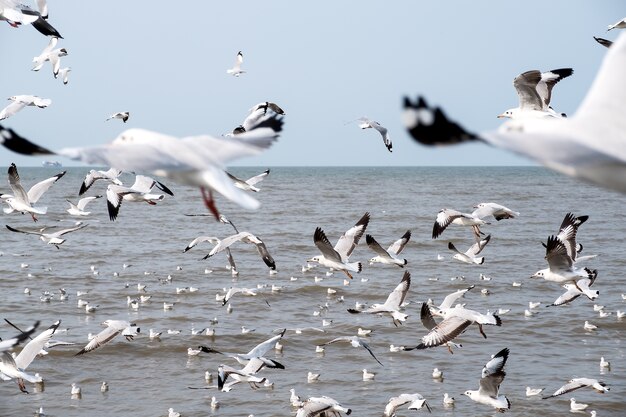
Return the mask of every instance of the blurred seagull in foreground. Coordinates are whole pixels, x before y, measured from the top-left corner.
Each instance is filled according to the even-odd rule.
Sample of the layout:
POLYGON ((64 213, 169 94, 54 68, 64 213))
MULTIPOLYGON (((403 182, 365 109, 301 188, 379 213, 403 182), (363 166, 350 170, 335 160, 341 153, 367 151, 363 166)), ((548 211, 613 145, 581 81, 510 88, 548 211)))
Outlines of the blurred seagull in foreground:
POLYGON ((0 111, 0 120, 6 119, 12 116, 22 109, 27 106, 35 106, 40 108, 44 108, 48 107, 51 103, 51 99, 44 99, 37 96, 31 95, 18 95, 7 98, 12 102, 0 111))
POLYGON ((568 118, 543 118, 506 121, 497 131, 482 132, 477 135, 466 130, 459 124, 447 118, 440 108, 430 107, 421 96, 416 103, 405 97, 404 106, 404 122, 412 137, 420 143, 428 145, 442 145, 479 140, 526 156, 558 172, 587 181, 606 188, 626 193, 626 149, 623 145, 626 141, 626 119, 622 117, 626 102, 626 80, 623 76, 626 71, 626 33, 622 33, 607 52, 594 82, 573 116, 568 118))
POLYGON ((217 219, 220 216, 213 197, 214 190, 244 208, 255 209, 261 204, 244 191, 236 187, 224 171, 224 164, 242 157, 256 155, 272 145, 282 128, 283 120, 275 115, 262 119, 256 127, 250 131, 235 137, 221 138, 205 135, 185 137, 181 139, 161 133, 136 128, 126 130, 110 143, 105 145, 69 148, 51 151, 33 143, 22 137, 12 130, 0 126, 0 140, 2 145, 15 152, 28 155, 61 155, 93 165, 113 166, 124 171, 149 172, 185 184, 200 187, 205 205, 217 219))
POLYGON ((235 64, 232 68, 227 70, 226 72, 231 75, 238 77, 242 74, 246 72, 247 71, 241 70, 241 65, 243 61, 243 55, 241 51, 238 51, 236 59, 235 64))
POLYGON ((392 152, 392 142, 388 134, 388 130, 377 122, 364 117, 358 119, 359 125, 358 125, 361 129, 365 129, 372 128, 379 132, 382 138, 385 145, 389 152, 392 152))
POLYGON ((48 16, 47 0, 37 0, 38 12, 32 9, 18 0, 0 0, 0 21, 5 20, 13 27, 17 27, 22 24, 31 24, 38 31, 45 36, 62 37, 56 29, 51 24, 47 22, 48 16))
POLYGON ((35 331, 39 324, 38 320, 34 325, 25 331, 20 331, 19 334, 8 339, 4 339, 0 338, 0 353, 10 349, 19 344, 30 337, 31 334, 35 331))
POLYGON ((130 114, 130 112, 126 111, 124 112, 117 112, 108 117, 105 121, 107 121, 113 119, 121 119, 125 124, 129 118, 130 114))
POLYGON ((26 192, 22 185, 16 166, 13 162, 8 170, 8 181, 14 195, 9 195, 5 194, 0 196, 10 207, 2 209, 6 215, 15 211, 22 212, 29 212, 34 222, 38 221, 34 214, 46 214, 48 207, 34 207, 33 204, 37 203, 43 194, 59 179, 65 175, 66 170, 54 176, 39 182, 34 185, 26 192))

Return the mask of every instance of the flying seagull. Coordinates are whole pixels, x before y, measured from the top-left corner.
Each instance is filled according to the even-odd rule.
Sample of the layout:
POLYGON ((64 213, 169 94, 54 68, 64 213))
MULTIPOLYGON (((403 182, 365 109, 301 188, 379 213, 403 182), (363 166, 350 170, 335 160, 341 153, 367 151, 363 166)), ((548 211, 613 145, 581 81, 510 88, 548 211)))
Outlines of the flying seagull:
POLYGON ((484 257, 476 257, 484 248, 490 241, 491 235, 487 235, 485 238, 481 239, 473 244, 467 251, 463 252, 459 251, 452 242, 448 242, 448 249, 454 252, 453 258, 465 263, 472 264, 476 264, 480 265, 484 263, 484 257))
POLYGON ((361 347, 368 351, 371 356, 382 366, 383 365, 376 357, 370 347, 367 343, 357 336, 341 336, 343 337, 338 337, 320 345, 320 346, 324 346, 335 343, 340 342, 348 342, 351 346, 356 348, 361 347))
POLYGON ((36 323, 25 331, 20 331, 19 334, 8 339, 4 339, 0 338, 0 353, 8 350, 18 345, 30 337, 32 333, 36 330, 39 324, 38 320, 36 323))
POLYGON ((421 96, 416 103, 405 97, 403 118, 408 131, 415 140, 425 145, 444 145, 477 140, 524 155, 558 172, 587 181, 606 188, 626 193, 626 149, 623 145, 626 141, 626 122, 622 117, 626 102, 626 80, 623 76, 626 71, 626 33, 622 33, 608 51, 593 84, 574 115, 568 118, 543 118, 506 121, 497 131, 483 132, 479 134, 472 133, 448 118, 440 108, 429 106, 421 96))
POLYGON ((255 359, 259 359, 269 368, 275 368, 284 369, 284 365, 274 360, 265 357, 268 351, 274 347, 277 341, 281 340, 285 333, 285 328, 279 334, 268 339, 260 343, 248 352, 244 354, 223 352, 204 346, 199 346, 198 348, 207 353, 212 353, 221 354, 232 358, 243 365, 247 365, 250 360, 255 359))
POLYGON ((340 413, 343 412, 350 416, 352 409, 343 406, 337 401, 330 397, 326 396, 320 397, 311 397, 304 401, 296 413, 296 417, 311 417, 331 415, 335 415, 340 416, 340 413))
POLYGON ((240 241, 246 243, 253 244, 264 262, 270 269, 275 270, 276 266, 275 262, 264 243, 261 239, 249 232, 244 231, 220 240, 216 245, 203 259, 206 259, 228 248, 236 242, 240 241))
POLYGON ((466 328, 474 322, 470 319, 452 315, 437 324, 434 319, 427 303, 423 303, 421 309, 420 316, 422 324, 429 330, 429 333, 422 337, 420 344, 414 347, 406 348, 402 349, 408 351, 416 349, 424 349, 439 346, 446 344, 450 353, 453 353, 451 347, 450 342, 464 332, 466 328))
POLYGON ((516 217, 521 214, 512 210, 508 208, 497 203, 488 202, 486 203, 480 203, 473 207, 476 209, 471 213, 474 216, 482 219, 486 217, 492 216, 498 221, 505 219, 511 219, 516 217))
POLYGON ((121 333, 127 340, 131 340, 140 332, 140 328, 136 324, 121 320, 114 320, 108 319, 101 324, 107 327, 99 333, 80 351, 75 355, 78 356, 90 352, 102 346, 110 341, 121 333))
POLYGON ((263 117, 267 116, 267 111, 270 110, 277 115, 285 115, 286 113, 275 103, 266 101, 258 104, 249 109, 248 114, 242 123, 238 126, 232 131, 231 135, 235 135, 243 133, 250 130, 254 128, 259 122, 263 117))
POLYGON ((269 169, 259 174, 247 179, 248 180, 243 180, 235 176, 228 172, 225 173, 233 180, 235 186, 244 190, 256 192, 261 191, 255 185, 265 179, 265 177, 271 173, 269 169))
POLYGON ((3 209, 4 213, 9 214, 15 211, 24 213, 27 212, 31 214, 33 221, 37 221, 35 214, 46 214, 48 207, 37 207, 33 206, 50 187, 58 180, 65 175, 66 170, 54 176, 39 182, 34 185, 26 192, 22 185, 16 166, 13 162, 8 170, 8 181, 14 195, 1 194, 1 198, 10 206, 3 209))
POLYGON ((102 198, 102 195, 97 195, 93 196, 82 198, 75 204, 69 200, 65 200, 70 204, 70 208, 66 210, 70 215, 79 216, 86 216, 92 213, 85 210, 86 206, 91 202, 97 199, 102 198))
POLYGON ((377 122, 364 117, 358 119, 359 123, 358 126, 362 129, 374 128, 381 136, 385 145, 389 152, 392 152, 392 142, 388 134, 388 130, 377 122))
POLYGON ((403 250, 411 237, 411 231, 407 230, 404 235, 389 246, 386 251, 370 234, 366 234, 366 242, 369 248, 378 254, 377 256, 370 259, 369 262, 371 264, 375 263, 392 264, 402 267, 407 264, 407 260, 398 258, 397 257, 403 250))
POLYGON ((238 51, 236 59, 235 64, 232 68, 227 70, 226 72, 231 75, 238 77, 242 74, 246 72, 247 71, 241 70, 241 65, 243 61, 243 55, 241 51, 238 51))
POLYGON ((130 114, 130 112, 126 111, 122 112, 117 112, 108 117, 105 121, 107 121, 113 119, 120 119, 124 122, 122 123, 126 123, 129 118, 130 114))
POLYGON ((376 303, 364 310, 348 309, 347 311, 352 314, 364 313, 377 314, 389 314, 392 318, 394 325, 401 324, 408 318, 408 315, 400 312, 400 307, 405 299, 411 284, 411 274, 406 270, 400 282, 388 296, 386 300, 383 304, 376 303))
POLYGON ((592 378, 584 378, 575 378, 570 380, 551 395, 543 397, 543 399, 554 397, 571 392, 578 389, 586 387, 590 387, 596 391, 600 393, 607 393, 610 389, 605 383, 592 378))
POLYGON ((130 129, 123 132, 112 142, 106 145, 70 148, 66 148, 53 152, 31 142, 20 136, 15 132, 0 125, 0 141, 5 147, 18 153, 30 155, 61 155, 93 165, 113 166, 124 171, 139 172, 151 172, 155 175, 168 178, 181 183, 200 187, 205 205, 217 219, 220 216, 213 197, 213 189, 243 207, 249 209, 256 209, 261 204, 244 191, 236 187, 224 171, 224 164, 242 157, 256 155, 272 145, 282 128, 283 120, 275 115, 265 118, 252 130, 236 137, 219 138, 206 135, 186 137, 181 139, 164 134, 143 129, 130 129))
POLYGON ((403 393, 398 396, 390 398, 385 408, 383 413, 383 417, 393 417, 396 415, 395 412, 398 408, 404 405, 408 404, 408 410, 413 410, 420 409, 425 406, 430 413, 431 411, 430 407, 427 403, 425 399, 422 395, 418 393, 410 394, 403 393))
POLYGON ((33 234, 39 236, 41 240, 48 244, 54 245, 58 250, 60 245, 64 243, 66 239, 60 237, 66 234, 79 230, 87 226, 87 224, 83 224, 79 222, 77 226, 71 228, 56 230, 51 227, 44 227, 36 231, 30 230, 17 229, 12 227, 8 225, 5 225, 7 229, 13 232, 23 233, 28 234, 33 234))
POLYGON ((37 96, 31 95, 17 95, 7 98, 12 102, 0 111, 0 120, 6 119, 12 116, 22 109, 27 106, 31 106, 35 107, 44 108, 48 107, 51 103, 51 99, 44 99, 37 96))
POLYGON ((106 171, 98 170, 90 170, 85 177, 82 183, 79 191, 79 195, 83 195, 94 183, 95 181, 103 179, 117 185, 123 185, 121 181, 117 178, 121 175, 122 171, 114 168, 111 168, 106 171))
POLYGON ((487 362, 482 371, 482 376, 479 382, 479 390, 468 390, 463 394, 476 402, 494 407, 498 412, 503 412, 510 408, 511 403, 506 396, 499 394, 500 385, 507 374, 503 370, 509 355, 509 348, 504 348, 495 355, 487 362))
POLYGON ((37 0, 38 8, 38 12, 16 0, 2 0, 0 3, 0 20, 6 20, 11 26, 16 27, 22 24, 31 24, 38 31, 45 36, 62 37, 59 33, 51 24, 47 22, 48 16, 48 9, 46 0, 37 0))
POLYGON ((107 206, 110 220, 114 221, 118 215, 120 207, 123 201, 136 202, 144 202, 150 205, 156 205, 156 202, 164 199, 164 195, 151 193, 152 189, 155 187, 171 196, 175 195, 170 189, 162 183, 150 177, 142 175, 137 175, 132 186, 128 187, 121 185, 112 184, 108 185, 106 193, 107 201, 107 206))
POLYGON ((516 108, 512 108, 499 115, 498 118, 512 118, 510 119, 533 117, 564 117, 556 112, 550 107, 551 93, 554 86, 561 80, 572 75, 574 71, 570 68, 561 68, 542 73, 537 70, 533 70, 527 71, 515 77, 513 84, 517 92, 519 99, 519 106, 516 108))
POLYGON ((463 213, 456 210, 444 208, 439 211, 433 226, 432 239, 438 238, 449 225, 452 224, 464 226, 471 226, 476 240, 479 241, 481 232, 479 226, 481 225, 488 224, 487 222, 473 215, 474 214, 463 213))

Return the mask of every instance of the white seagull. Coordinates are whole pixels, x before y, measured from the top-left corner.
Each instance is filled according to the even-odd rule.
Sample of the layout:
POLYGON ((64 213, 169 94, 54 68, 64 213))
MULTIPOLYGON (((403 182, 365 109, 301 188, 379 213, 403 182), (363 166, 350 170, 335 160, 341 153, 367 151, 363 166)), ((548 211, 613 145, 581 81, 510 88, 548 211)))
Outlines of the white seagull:
POLYGON ((468 390, 463 394, 476 402, 494 407, 498 412, 503 412, 510 408, 510 402, 507 397, 503 395, 499 395, 499 389, 500 385, 504 379, 506 374, 503 369, 508 358, 509 352, 509 348, 504 348, 494 356, 483 368, 478 390, 468 390))
POLYGON ((514 218, 521 214, 512 210, 508 208, 497 203, 488 202, 486 203, 480 203, 473 207, 476 209, 472 212, 473 217, 474 216, 482 219, 489 216, 493 216, 497 221, 514 218))
POLYGON ((32 71, 39 71, 43 66, 46 62, 50 62, 52 69, 54 78, 58 77, 60 71, 61 61, 61 57, 67 56, 68 52, 66 48, 58 48, 54 49, 58 41, 57 37, 52 37, 47 47, 43 50, 41 54, 33 58, 34 68, 33 66, 32 71))
POLYGON ((264 355, 273 348, 277 341, 279 341, 284 336, 285 330, 284 328, 279 335, 277 335, 260 343, 247 353, 245 354, 223 352, 204 346, 199 346, 198 348, 207 353, 215 353, 224 355, 233 358, 243 365, 247 365, 250 360, 255 359, 259 359, 263 364, 269 368, 275 368, 284 369, 284 366, 275 360, 267 358, 264 355))
POLYGON ((212 190, 216 191, 243 207, 249 209, 256 209, 261 204, 244 191, 236 187, 224 171, 224 164, 245 156, 257 155, 273 144, 282 128, 283 121, 275 115, 266 117, 252 130, 243 134, 228 138, 218 138, 205 135, 187 137, 182 139, 156 132, 140 129, 130 129, 123 132, 112 142, 105 145, 70 148, 66 148, 53 152, 33 143, 18 135, 12 130, 0 126, 0 141, 6 147, 18 153, 30 155, 46 155, 57 154, 93 165, 113 166, 124 171, 151 172, 158 176, 166 177, 181 183, 200 187, 206 207, 218 218, 219 214, 213 198, 212 190))
POLYGON ((545 399, 562 395, 584 387, 591 387, 596 391, 600 393, 607 393, 610 389, 605 383, 592 378, 575 378, 570 380, 551 395, 542 398, 545 399))
POLYGON ((332 398, 327 396, 323 396, 321 397, 311 397, 304 401, 300 408, 296 411, 296 417, 314 417, 320 415, 332 415, 334 414, 339 415, 343 412, 350 416, 352 409, 343 406, 338 402, 332 398))
POLYGON ((626 71, 626 33, 622 33, 608 51, 593 83, 586 96, 572 117, 511 120, 502 125, 498 131, 488 131, 477 135, 466 130, 456 122, 449 120, 440 108, 430 107, 421 96, 416 104, 405 98, 404 120, 410 134, 420 143, 430 145, 454 144, 474 140, 481 140, 494 146, 504 148, 530 158, 558 172, 587 181, 626 194, 626 149, 623 145, 626 140, 626 121, 621 117, 626 106, 626 79, 622 76, 626 71))
POLYGON ((388 134, 388 130, 377 122, 369 119, 367 117, 363 117, 358 119, 360 128, 363 129, 373 128, 380 133, 384 143, 389 152, 392 152, 392 142, 388 134))
POLYGON ((366 234, 366 242, 369 248, 378 254, 377 256, 370 259, 369 262, 371 264, 375 263, 394 264, 403 267, 407 264, 407 260, 396 257, 402 252, 411 237, 411 231, 407 230, 404 235, 389 246, 386 251, 370 234, 366 234))
POLYGON ((231 75, 238 77, 242 74, 246 72, 247 71, 241 70, 241 65, 243 61, 243 55, 241 51, 238 51, 236 59, 235 64, 232 68, 227 70, 226 72, 231 75))
POLYGON ((77 226, 71 228, 56 230, 52 227, 44 227, 38 230, 29 230, 17 229, 12 227, 8 225, 5 225, 7 229, 13 232, 28 234, 39 235, 41 240, 48 244, 54 245, 58 250, 60 245, 64 243, 66 239, 65 239, 60 236, 66 235, 65 234, 79 230, 87 226, 87 224, 82 224, 80 221, 77 226))
POLYGON ((7 98, 12 102, 0 111, 0 120, 6 119, 12 116, 22 109, 27 106, 35 106, 40 108, 44 108, 48 107, 51 103, 51 99, 44 99, 37 96, 31 95, 18 95, 7 98))
POLYGON ((465 263, 472 264, 476 264, 480 265, 484 263, 484 257, 476 257, 484 248, 488 244, 490 240, 491 235, 487 235, 484 239, 481 239, 473 244, 466 252, 461 252, 456 248, 452 242, 448 242, 448 249, 454 252, 453 258, 465 263))
POLYGON ((425 406, 430 413, 431 410, 425 399, 422 395, 418 393, 410 394, 403 393, 398 396, 390 398, 385 408, 383 413, 383 417, 394 417, 396 409, 404 405, 408 404, 408 410, 414 410, 420 409, 425 406))
POLYGON ((402 324, 408 317, 408 315, 401 312, 399 310, 407 295, 411 282, 411 274, 406 270, 400 282, 388 296, 386 300, 383 304, 375 303, 366 309, 362 310, 352 309, 347 309, 348 312, 352 314, 366 313, 375 314, 389 314, 392 318, 394 325, 402 324))
POLYGON ((555 84, 564 78, 571 76, 574 71, 570 68, 561 68, 542 73, 537 70, 533 70, 527 71, 515 77, 513 84, 517 92, 519 99, 519 107, 510 109, 497 116, 499 118, 512 118, 510 119, 523 118, 562 117, 564 116, 556 112, 550 107, 551 92, 555 84))
POLYGON ((107 121, 113 119, 120 119, 124 122, 122 123, 126 123, 129 118, 130 114, 130 112, 126 111, 122 112, 117 112, 108 117, 105 121, 107 121))
MULTIPOLYGON (((199 236, 191 241, 182 252, 186 252, 198 244, 204 242, 208 242, 215 245, 219 244, 220 240, 216 237, 212 236, 199 236)), ((233 257, 231 253, 230 248, 225 248, 225 252, 231 269, 231 274, 236 275, 237 273, 237 268, 233 257)))
POLYGON ((16 379, 19 387, 22 392, 27 392, 24 385, 24 380, 34 383, 41 381, 40 377, 30 375, 25 373, 25 371, 35 358, 41 351, 60 325, 60 319, 25 345, 21 352, 14 358, 7 352, 0 352, 0 378, 5 380, 16 379))
POLYGON ((37 0, 38 12, 16 0, 2 0, 0 3, 0 20, 6 20, 11 26, 16 27, 22 24, 30 24, 42 34, 46 36, 61 37, 59 33, 51 24, 47 22, 48 16, 47 0, 37 0))
POLYGON ((97 199, 102 198, 102 195, 94 195, 96 196, 91 196, 80 199, 76 204, 72 203, 71 201, 66 199, 66 201, 70 204, 70 208, 66 210, 70 215, 77 216, 86 216, 92 213, 85 210, 86 206, 91 202, 97 199))
POLYGON ((561 284, 570 283, 575 285, 582 278, 587 278, 593 281, 598 271, 593 271, 588 268, 577 268, 569 254, 566 245, 557 236, 550 236, 547 242, 544 246, 546 247, 546 259, 549 267, 538 271, 530 277, 533 278, 542 278, 548 281, 556 282, 561 284))
POLYGON ((476 240, 480 239, 480 233, 479 225, 489 224, 487 222, 473 215, 474 214, 463 213, 456 210, 443 208, 445 209, 440 210, 436 218, 436 220, 433 226, 432 239, 438 238, 449 225, 452 224, 463 226, 471 226, 476 240))
POLYGON ((473 323, 473 319, 452 315, 437 324, 432 315, 430 308, 427 303, 423 303, 421 309, 420 314, 421 322, 430 332, 421 338, 421 342, 418 346, 402 349, 408 351, 418 349, 424 349, 443 345, 447 345, 449 352, 452 353, 452 340, 459 336, 468 327, 473 323))
POLYGON ((368 344, 357 336, 341 336, 343 337, 338 337, 320 345, 321 346, 325 346, 333 343, 342 342, 348 342, 351 346, 356 348, 361 347, 368 351, 371 356, 382 366, 383 365, 376 357, 368 344))
POLYGON ((240 241, 244 243, 253 244, 264 262, 270 269, 275 270, 276 266, 275 262, 264 243, 261 239, 249 232, 245 231, 229 236, 219 241, 213 249, 202 259, 206 259, 228 248, 236 242, 240 241))
POLYGON ((136 324, 121 320, 114 320, 108 319, 101 324, 107 327, 99 333, 80 351, 75 355, 81 355, 94 350, 102 346, 114 338, 121 333, 127 340, 131 340, 140 332, 140 328, 136 324))
POLYGON ((260 120, 267 115, 268 108, 272 112, 277 115, 285 115, 286 113, 277 104, 272 102, 267 101, 258 104, 249 109, 248 114, 242 123, 233 130, 230 136, 240 134, 250 130, 254 128, 254 126, 258 124, 260 120))
POLYGON ((9 214, 15 211, 24 213, 29 212, 34 221, 38 221, 34 214, 46 214, 48 207, 34 207, 33 204, 37 203, 43 194, 59 179, 65 175, 66 170, 54 176, 39 182, 34 185, 26 192, 21 183, 17 168, 13 162, 8 170, 8 181, 14 195, 5 194, 0 196, 10 207, 3 209, 4 213, 9 214))
POLYGON ((85 177, 82 183, 79 191, 79 195, 83 195, 94 183, 95 181, 103 179, 117 185, 123 185, 121 181, 117 178, 121 175, 122 171, 111 167, 108 171, 96 170, 90 170, 85 177))
POLYGON ((367 211, 357 222, 357 223, 342 235, 334 247, 330 243, 324 232, 320 227, 316 228, 314 235, 314 243, 323 255, 314 257, 306 262, 316 262, 326 267, 344 271, 348 277, 352 279, 352 276, 349 271, 358 272, 362 271, 362 266, 360 262, 349 262, 349 258, 355 248, 358 244, 360 239, 365 232, 370 219, 370 215, 367 211))
POLYGON ((133 184, 129 187, 113 184, 109 184, 106 191, 107 205, 110 220, 114 221, 118 215, 120 207, 123 201, 134 202, 144 202, 150 205, 156 205, 156 202, 163 200, 165 196, 162 194, 151 193, 152 189, 155 187, 173 197, 173 192, 166 186, 162 183, 150 177, 142 175, 137 175, 133 184))
POLYGON ((228 172, 225 173, 230 177, 233 182, 235 186, 244 190, 257 192, 261 190, 257 187, 255 185, 264 179, 270 173, 269 169, 259 174, 247 179, 248 180, 243 180, 235 176, 228 172))

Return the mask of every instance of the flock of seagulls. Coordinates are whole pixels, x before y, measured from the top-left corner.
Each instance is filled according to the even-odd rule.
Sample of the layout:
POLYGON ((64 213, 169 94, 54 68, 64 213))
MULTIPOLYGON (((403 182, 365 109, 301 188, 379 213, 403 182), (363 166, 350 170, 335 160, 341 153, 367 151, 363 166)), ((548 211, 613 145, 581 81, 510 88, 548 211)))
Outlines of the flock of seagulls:
MULTIPOLYGON (((0 125, 0 140, 9 150, 26 155, 59 155, 89 164, 110 167, 107 171, 89 170, 77 193, 84 196, 99 179, 107 183, 105 195, 109 220, 117 219, 123 201, 155 204, 174 194, 168 186, 146 174, 199 188, 206 208, 217 221, 232 226, 236 234, 223 237, 201 235, 189 242, 183 253, 204 242, 214 245, 203 260, 225 252, 234 277, 238 273, 231 251, 237 242, 252 244, 271 274, 277 273, 276 262, 262 239, 249 231, 241 231, 217 209, 214 192, 249 210, 259 208, 259 202, 250 194, 260 192, 259 183, 269 175, 269 170, 244 180, 226 171, 226 164, 241 157, 257 155, 271 146, 282 132, 284 109, 269 100, 253 106, 241 124, 223 136, 198 135, 179 138, 135 127, 124 131, 108 144, 49 150, 0 125), (134 184, 127 186, 119 179, 124 172, 135 175, 134 184)), ((475 135, 445 117, 441 109, 429 107, 421 96, 415 104, 405 99, 405 118, 410 134, 422 143, 435 144, 481 140, 526 154, 552 168, 626 193, 626 183, 622 176, 625 158, 620 140, 623 134, 616 110, 626 105, 626 89, 615 88, 624 84, 620 75, 626 68, 626 35, 622 35, 609 49, 597 81, 580 109, 571 119, 549 106, 554 85, 573 74, 572 68, 525 71, 512 81, 519 98, 518 107, 507 110, 498 117, 510 119, 497 132, 475 135), (575 147, 556 156, 554 151, 573 142, 575 147), (616 91, 611 101, 606 98, 609 88, 616 91), (595 127, 603 122, 604 131, 595 127)), ((410 323, 411 264, 400 256, 413 236, 409 229, 385 250, 367 230, 371 217, 368 211, 332 245, 321 226, 314 228, 312 246, 321 253, 307 260, 306 273, 314 262, 330 276, 337 270, 346 275, 345 286, 363 271, 363 263, 349 259, 365 234, 366 245, 375 255, 368 264, 402 268, 403 275, 383 303, 357 304, 346 313, 388 316, 395 328, 410 323)), ((594 302, 600 293, 592 288, 599 271, 580 265, 595 255, 580 256, 583 247, 577 240, 578 229, 589 217, 567 213, 556 235, 550 235, 544 244, 548 266, 531 275, 566 289, 550 306, 558 308, 582 296, 594 302)), ((443 347, 452 353, 463 346, 455 341, 474 325, 485 340, 484 326, 507 327, 501 316, 508 311, 482 312, 459 302, 476 286, 472 285, 447 295, 438 307, 431 300, 421 303, 419 321, 426 331, 414 348, 410 342, 396 348, 397 353, 443 347)), ((237 367, 222 362, 216 367, 217 385, 202 388, 228 393, 244 381, 253 389, 274 386, 269 376, 290 366, 271 357, 272 350, 281 351, 288 330, 284 328, 244 353, 230 352, 204 345, 186 350, 189 356, 217 355, 237 367)), ((516 219, 520 213, 495 202, 478 203, 470 214, 445 207, 436 215, 431 237, 438 240, 451 224, 471 228, 473 244, 464 252, 449 241, 446 245, 455 259, 473 267, 485 263, 485 257, 480 255, 492 238, 481 230, 491 225, 490 220, 516 219)), ((22 392, 27 392, 26 383, 41 384, 44 378, 26 371, 39 354, 54 345, 61 321, 57 321, 33 338, 39 322, 0 343, 0 379, 15 381, 22 392)), ((46 1, 38 1, 39 13, 13 0, 0 0, 0 18, 13 26, 30 24, 51 39, 47 47, 34 61, 36 71, 49 61, 56 79, 60 74, 66 84, 70 68, 60 69, 60 57, 67 55, 65 48, 56 48, 60 35, 48 22, 46 1)), ((478 389, 463 392, 471 400, 501 413, 510 409, 513 403, 499 389, 506 379, 505 364, 516 355, 506 347, 494 354, 482 368, 478 389)), ((8 169, 8 181, 12 194, 1 194, 5 214, 28 213, 35 222, 47 214, 47 207, 36 205, 43 194, 65 175, 65 171, 34 185, 26 192, 14 163, 8 169)), ((90 355, 122 335, 129 342, 141 335, 139 324, 124 320, 108 319, 101 324, 105 327, 74 355, 90 355)), ((297 417, 351 414, 353 409, 326 395, 299 398, 292 388, 290 402, 297 417)), ((344 344, 367 351, 366 358, 385 368, 368 341, 371 331, 359 328, 358 334, 337 336, 316 346, 315 352, 322 353, 331 345, 344 344)), ((68 228, 47 226, 32 230, 5 225, 12 232, 35 235, 58 249, 65 241, 64 235, 88 227, 81 221, 68 228)), ((399 393, 384 404, 383 416, 394 417, 402 406, 409 410, 434 409, 420 393, 399 393)), ((557 397, 588 386, 603 394, 611 391, 607 384, 594 378, 576 377, 543 399, 557 397)), ((0 120, 8 119, 26 106, 47 107, 52 101, 35 96, 10 96, 11 103, 0 112, 0 120)), ((89 217, 92 213, 85 208, 104 196, 97 194, 81 198, 66 211, 70 216, 89 217)), ((235 294, 255 296, 263 289, 233 286, 217 297, 228 310, 235 294)), ((358 118, 360 129, 372 128, 379 132, 388 151, 393 152, 388 130, 370 118, 358 118)), ((244 54, 238 51, 234 67, 225 71, 236 78, 247 72, 241 69, 244 54)), ((152 296, 143 294, 136 298, 128 297, 128 308, 137 309, 152 296)), ((77 300, 86 313, 95 313, 100 306, 77 300)), ((570 398, 571 411, 583 411, 589 406, 570 398)), ((375 381, 377 373, 362 368, 363 381, 375 381)), ((81 387, 72 382, 70 393, 74 399, 82 396, 81 387)), ((129 120, 129 112, 116 112, 107 119, 129 120)), ((163 333, 150 328, 148 339, 159 341, 163 333)), ((446 393, 441 404, 453 408, 456 401, 446 393)), ((539 396, 544 389, 528 387, 526 396, 539 396)), ((626 19, 609 26, 609 30, 626 28, 626 19)), ((443 382, 443 372, 435 367, 432 377, 443 382)), ((295 334, 308 330, 326 333, 321 328, 297 328, 295 334)), ((316 382, 321 375, 309 372, 306 381, 316 382)), ((211 333, 211 329, 191 330, 194 336, 211 333)), ((215 410, 221 405, 214 395, 209 406, 215 410)), ((322 320, 322 327, 333 326, 331 317, 322 320)), ((176 293, 194 292, 191 287, 177 288, 176 293)), ((163 302, 164 311, 175 308, 175 303, 163 302)), ((168 416, 175 417, 182 414, 169 407, 168 416)), ((107 392, 110 386, 104 380, 100 391, 107 392)), ((136 285, 139 293, 146 292, 145 284, 136 285)), ((51 300, 52 294, 42 294, 42 302, 51 300)), ((596 327, 586 321, 585 330, 593 331, 596 327)), ((241 325, 242 334, 256 331, 241 325)), ((600 367, 611 368, 603 356, 600 367)), ((213 380, 210 372, 206 373, 207 385, 213 380)), ((272 292, 281 292, 281 287, 272 285, 272 292)), ((328 304, 319 308, 318 313, 329 308, 328 304)), ((167 334, 181 333, 171 328, 167 334)))

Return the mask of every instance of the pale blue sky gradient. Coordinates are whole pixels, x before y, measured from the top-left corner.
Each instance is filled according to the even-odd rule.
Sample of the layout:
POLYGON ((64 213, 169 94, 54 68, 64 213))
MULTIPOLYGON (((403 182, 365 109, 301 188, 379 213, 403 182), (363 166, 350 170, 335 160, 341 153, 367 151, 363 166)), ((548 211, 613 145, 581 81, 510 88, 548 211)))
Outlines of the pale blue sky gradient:
MULTIPOLYGON (((48 39, 29 26, 15 29, 0 21, 0 50, 1 56, 0 99, 18 94, 32 94, 53 100, 47 109, 27 108, 2 124, 49 148, 101 144, 111 140, 128 127, 140 127, 178 136, 226 133, 242 122, 250 107, 266 99, 278 103, 286 112, 284 131, 276 144, 263 155, 238 161, 237 165, 274 166, 345 165, 419 166, 424 165, 509 165, 532 164, 527 160, 482 144, 434 149, 420 146, 410 138, 401 122, 402 95, 424 94, 430 102, 443 106, 450 117, 475 131, 494 129, 501 123, 495 116, 518 103, 512 81, 517 74, 530 69, 574 68, 575 74, 557 85, 552 103, 555 109, 572 115, 592 82, 606 49, 594 42, 592 35, 614 39, 618 33, 606 32, 606 26, 626 16, 626 5, 623 1, 529 0, 523 2, 469 1, 180 1, 120 1, 49 0, 50 21, 64 37, 57 46, 69 49, 61 64, 72 67, 68 86, 53 78, 48 64, 39 72, 30 71, 33 58, 47 45, 48 39), (361 131, 355 123, 345 123, 365 115, 388 127, 395 150, 389 154, 376 131, 361 131), (244 75, 237 79, 226 74, 240 49, 244 55, 244 75), (127 110, 132 114, 126 126, 118 120, 104 121, 111 113, 127 110)), ((1 149, 0 165, 39 166, 43 158, 22 157, 1 149)), ((59 158, 64 165, 77 164, 59 158)))

